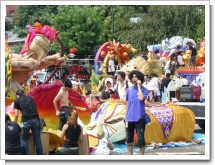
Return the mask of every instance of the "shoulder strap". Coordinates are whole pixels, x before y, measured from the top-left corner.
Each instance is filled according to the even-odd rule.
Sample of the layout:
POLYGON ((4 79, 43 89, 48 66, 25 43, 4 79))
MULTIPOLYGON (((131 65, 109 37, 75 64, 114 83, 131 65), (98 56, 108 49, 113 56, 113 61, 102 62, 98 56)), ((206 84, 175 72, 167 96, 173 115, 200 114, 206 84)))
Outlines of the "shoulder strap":
POLYGON ((116 87, 115 92, 117 96, 117 98, 119 98, 118 87, 119 83, 117 83, 116 87))
POLYGON ((126 89, 128 89, 128 80, 126 80, 126 89))

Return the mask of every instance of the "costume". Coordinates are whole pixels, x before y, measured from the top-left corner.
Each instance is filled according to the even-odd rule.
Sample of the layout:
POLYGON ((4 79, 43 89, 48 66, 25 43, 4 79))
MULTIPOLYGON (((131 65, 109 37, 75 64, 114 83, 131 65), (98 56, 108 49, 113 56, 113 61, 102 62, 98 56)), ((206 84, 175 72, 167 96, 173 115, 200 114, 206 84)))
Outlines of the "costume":
MULTIPOLYGON (((145 140, 144 136, 145 126, 143 117, 145 114, 145 105, 144 101, 139 100, 138 97, 138 88, 135 86, 131 86, 127 91, 126 96, 126 100, 128 104, 125 121, 126 121, 126 141, 128 145, 132 145, 133 144, 134 130, 136 128, 138 139, 138 145, 141 147, 145 146, 145 140)), ((141 88, 145 99, 146 97, 147 99, 148 92, 147 87, 146 89, 143 85, 141 88)))

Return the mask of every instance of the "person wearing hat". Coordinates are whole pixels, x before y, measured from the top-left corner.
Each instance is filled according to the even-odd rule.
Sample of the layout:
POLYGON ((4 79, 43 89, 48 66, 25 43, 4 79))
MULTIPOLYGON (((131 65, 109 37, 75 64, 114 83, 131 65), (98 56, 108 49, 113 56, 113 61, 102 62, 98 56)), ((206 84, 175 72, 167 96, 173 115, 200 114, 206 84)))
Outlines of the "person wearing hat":
POLYGON ((138 70, 134 70, 129 73, 129 78, 133 85, 129 88, 128 89, 126 95, 127 106, 125 118, 126 132, 126 140, 128 151, 128 155, 132 155, 133 153, 133 147, 134 131, 136 130, 138 138, 138 144, 140 148, 140 154, 144 156, 145 146, 145 139, 144 135, 145 129, 144 117, 146 112, 145 109, 145 99, 147 98, 148 94, 148 89, 143 86, 142 84, 144 81, 144 74, 138 70))
POLYGON ((22 129, 23 133, 21 137, 22 145, 23 149, 23 153, 24 155, 28 155, 28 139, 30 130, 31 130, 36 147, 36 149, 37 155, 41 155, 43 154, 43 150, 42 146, 40 130, 40 122, 39 115, 37 111, 36 105, 32 97, 30 96, 25 95, 25 93, 23 90, 19 89, 16 93, 16 97, 17 97, 14 102, 15 116, 14 121, 17 122, 18 120, 19 110, 22 114, 22 129))
POLYGON ((189 66, 195 66, 196 64, 196 59, 197 51, 195 47, 193 46, 192 42, 187 42, 187 49, 190 50, 191 50, 191 56, 189 62, 189 66))

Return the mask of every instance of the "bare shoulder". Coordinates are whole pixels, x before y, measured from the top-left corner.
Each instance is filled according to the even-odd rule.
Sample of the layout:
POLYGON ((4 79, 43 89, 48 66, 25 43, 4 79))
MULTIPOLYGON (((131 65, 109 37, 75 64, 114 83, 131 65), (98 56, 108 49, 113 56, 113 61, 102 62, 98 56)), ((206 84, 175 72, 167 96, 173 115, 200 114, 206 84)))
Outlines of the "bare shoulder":
POLYGON ((58 93, 61 94, 65 91, 64 90, 63 87, 61 87, 58 93))

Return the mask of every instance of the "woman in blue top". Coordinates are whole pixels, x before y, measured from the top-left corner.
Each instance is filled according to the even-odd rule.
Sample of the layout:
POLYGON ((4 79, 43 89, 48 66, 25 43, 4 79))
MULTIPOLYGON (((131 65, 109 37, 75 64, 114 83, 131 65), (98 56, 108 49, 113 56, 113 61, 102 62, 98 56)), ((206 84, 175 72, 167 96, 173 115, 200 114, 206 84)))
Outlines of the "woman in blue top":
POLYGON ((144 154, 145 146, 145 140, 144 135, 145 127, 144 120, 143 116, 145 115, 145 105, 144 101, 148 94, 148 90, 142 84, 144 81, 144 74, 137 70, 134 70, 129 73, 129 78, 134 86, 129 87, 126 94, 127 108, 125 120, 126 122, 126 141, 128 148, 128 154, 131 155, 133 154, 133 146, 134 130, 136 129, 137 134, 138 138, 138 144, 140 148, 140 154, 142 155, 144 154))

